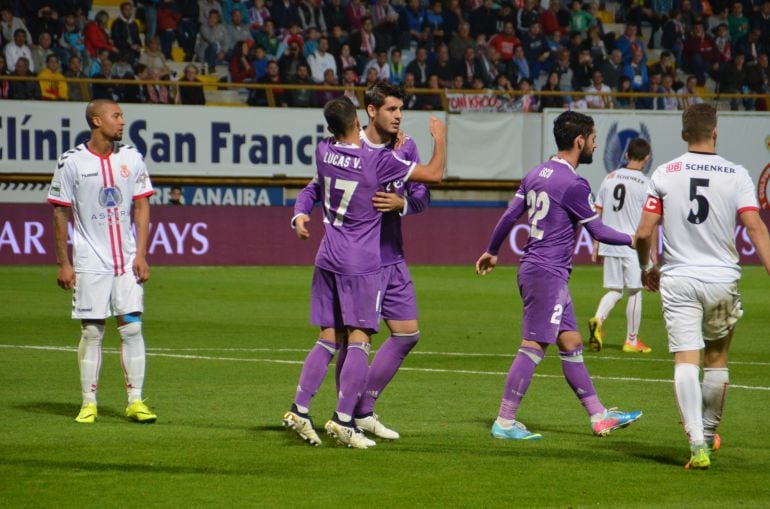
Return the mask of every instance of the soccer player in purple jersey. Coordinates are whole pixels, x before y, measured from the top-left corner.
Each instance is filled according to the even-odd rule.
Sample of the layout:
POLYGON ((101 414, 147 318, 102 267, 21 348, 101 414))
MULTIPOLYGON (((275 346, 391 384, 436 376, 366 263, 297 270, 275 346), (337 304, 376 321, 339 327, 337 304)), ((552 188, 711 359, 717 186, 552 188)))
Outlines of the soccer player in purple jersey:
MULTIPOLYGON (((401 215, 421 212, 430 204, 430 193, 427 186, 419 182, 401 181, 387 183, 383 191, 378 191, 374 198, 374 207, 383 213, 381 231, 381 259, 383 267, 383 294, 381 304, 382 316, 391 333, 389 338, 378 349, 369 369, 366 389, 355 409, 355 422, 358 427, 380 438, 394 440, 399 438, 399 433, 385 426, 374 412, 375 402, 395 375, 407 354, 413 349, 419 339, 418 315, 414 287, 404 256, 401 222, 401 215)), ((402 115, 403 93, 402 88, 380 79, 365 92, 365 104, 370 124, 359 134, 364 147, 379 150, 394 150, 401 159, 419 162, 419 153, 413 138, 405 137, 402 144, 396 148, 402 115)), ((300 239, 309 238, 307 226, 313 204, 321 199, 321 188, 317 179, 313 179, 299 194, 295 203, 295 215, 292 222, 300 239)), ((344 363, 347 350, 343 343, 337 355, 338 373, 344 363)))
POLYGON ((596 240, 613 245, 634 245, 634 236, 618 232, 602 224, 596 212, 588 182, 576 173, 578 164, 591 164, 596 138, 593 118, 568 110, 555 120, 553 131, 558 149, 556 156, 536 167, 526 175, 508 209, 498 221, 486 252, 476 262, 476 274, 485 275, 495 268, 500 247, 521 215, 527 211, 530 234, 518 272, 518 286, 523 301, 522 342, 507 376, 499 413, 490 433, 496 438, 526 440, 543 438, 541 434, 528 431, 524 425, 516 420, 516 413, 548 344, 557 344, 565 378, 590 417, 593 434, 604 436, 616 429, 628 426, 642 415, 642 411, 626 412, 605 408, 599 400, 583 360, 583 347, 568 287, 578 226, 583 225, 596 240))
POLYGON ((316 149, 317 180, 321 185, 325 233, 317 254, 311 294, 311 322, 321 328, 319 338, 305 360, 292 407, 284 416, 283 423, 312 445, 321 445, 309 415, 310 400, 323 382, 330 361, 344 339, 348 339, 348 354, 340 373, 340 386, 336 411, 325 427, 328 434, 344 445, 364 449, 376 444, 363 436, 354 423, 353 413, 366 385, 371 335, 379 331, 382 267, 380 255, 380 236, 382 215, 371 205, 376 192, 388 182, 401 181, 441 182, 445 164, 446 126, 433 116, 430 121, 430 132, 434 139, 433 157, 426 166, 401 159, 392 151, 374 151, 362 146, 359 136, 360 127, 353 104, 346 97, 329 101, 324 108, 324 116, 334 137, 321 141, 316 149))

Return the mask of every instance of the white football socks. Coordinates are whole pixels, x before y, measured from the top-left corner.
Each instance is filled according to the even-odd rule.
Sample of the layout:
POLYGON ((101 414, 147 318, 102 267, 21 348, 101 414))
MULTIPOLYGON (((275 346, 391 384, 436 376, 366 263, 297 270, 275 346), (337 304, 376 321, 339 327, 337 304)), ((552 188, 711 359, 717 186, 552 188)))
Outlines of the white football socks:
POLYGON ((712 439, 721 420, 727 387, 729 383, 729 372, 728 368, 704 368, 704 372, 702 388, 703 402, 703 417, 704 433, 707 439, 712 439))
POLYGON ((96 395, 98 383, 101 360, 101 350, 102 340, 104 336, 105 325, 103 324, 89 322, 81 326, 81 337, 78 350, 78 356, 83 404, 91 403, 96 404, 96 395))
POLYGON ((627 336, 626 340, 635 345, 638 335, 642 309, 642 295, 640 289, 630 289, 628 292, 628 298, 626 310, 627 328, 627 336))
POLYGON ((676 396, 685 431, 689 438, 690 444, 699 444, 704 442, 703 419, 703 413, 702 409, 703 401, 701 387, 699 379, 700 369, 697 365, 685 363, 680 363, 675 365, 675 373, 674 377, 676 396))
POLYGON ((614 290, 609 290, 601 299, 595 314, 595 318, 597 318, 603 323, 616 304, 622 299, 623 293, 622 291, 614 290))
POLYGON ((118 328, 122 340, 121 351, 121 360, 125 376, 125 382, 128 394, 128 400, 129 404, 137 399, 141 400, 146 361, 144 339, 142 335, 142 331, 141 322, 130 322, 118 328))

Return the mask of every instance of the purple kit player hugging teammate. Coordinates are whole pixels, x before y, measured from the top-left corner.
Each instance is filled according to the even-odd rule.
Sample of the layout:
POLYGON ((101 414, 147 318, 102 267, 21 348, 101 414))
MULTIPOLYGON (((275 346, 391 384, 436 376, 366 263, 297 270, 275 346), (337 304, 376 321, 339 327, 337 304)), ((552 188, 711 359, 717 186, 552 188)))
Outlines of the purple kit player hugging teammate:
POLYGON ((557 344, 565 378, 590 417, 592 430, 595 435, 604 436, 635 421, 642 415, 642 411, 626 412, 605 408, 599 400, 583 360, 583 347, 568 287, 578 226, 583 225, 596 240, 611 245, 633 245, 634 239, 631 235, 620 233, 602 224, 596 212, 588 182, 576 173, 578 164, 591 164, 596 138, 593 118, 568 110, 554 121, 554 134, 559 153, 550 160, 536 167, 525 176, 509 208, 503 215, 495 228, 487 250, 476 263, 477 274, 485 275, 495 267, 500 247, 521 215, 526 211, 530 228, 530 234, 518 272, 518 286, 523 301, 522 342, 507 376, 499 414, 490 432, 494 438, 524 440, 541 439, 543 435, 528 431, 524 425, 516 420, 516 413, 530 383, 537 365, 543 358, 548 344, 557 344))
MULTIPOLYGON (((364 431, 380 438, 394 440, 399 438, 399 433, 385 426, 374 412, 375 403, 398 370, 406 356, 418 342, 420 335, 414 286, 405 261, 400 216, 420 212, 430 204, 430 193, 427 186, 419 182, 398 180, 387 184, 382 191, 376 192, 373 203, 376 209, 383 213, 381 229, 380 252, 383 269, 383 293, 381 301, 381 313, 391 333, 390 337, 378 349, 369 369, 366 388, 354 412, 355 424, 364 431)), ((366 149, 394 151, 401 160, 420 162, 417 145, 411 137, 405 137, 402 144, 396 148, 403 108, 403 89, 385 80, 379 80, 367 89, 364 97, 369 123, 360 133, 361 143, 366 149)), ((299 194, 296 200, 292 224, 301 240, 309 237, 307 226, 314 203, 321 200, 321 183, 314 178, 299 194)), ((347 348, 343 343, 339 349, 337 360, 339 391, 339 371, 344 364, 347 348)))
POLYGON ((434 139, 434 149, 431 161, 423 165, 401 159, 393 151, 371 150, 362 146, 359 135, 360 127, 353 104, 346 97, 329 101, 324 108, 324 115, 329 129, 335 136, 319 143, 316 151, 317 179, 321 186, 325 234, 318 249, 311 293, 311 322, 320 327, 319 338, 305 360, 292 407, 283 417, 283 423, 311 445, 317 446, 321 443, 309 415, 310 400, 323 382, 329 363, 343 341, 348 338, 348 353, 340 372, 338 399, 335 413, 325 426, 327 433, 343 445, 358 448, 369 448, 376 443, 366 438, 353 421, 354 410, 366 386, 371 335, 378 332, 382 289, 382 264, 380 256, 381 214, 372 204, 375 193, 389 182, 404 181, 441 182, 445 164, 446 126, 433 116, 430 121, 430 132, 434 139))

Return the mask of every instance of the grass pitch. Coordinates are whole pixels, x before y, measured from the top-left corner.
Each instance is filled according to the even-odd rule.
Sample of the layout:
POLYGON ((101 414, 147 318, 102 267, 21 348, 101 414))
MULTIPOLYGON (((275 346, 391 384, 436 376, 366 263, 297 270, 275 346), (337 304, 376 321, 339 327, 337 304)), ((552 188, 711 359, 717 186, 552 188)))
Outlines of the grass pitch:
MULTIPOLYGON (((114 321, 108 322, 99 396, 99 420, 94 426, 74 423, 80 401, 77 362, 78 324, 69 319, 70 295, 55 286, 55 267, 0 267, 0 406, 4 416, 0 438, 0 498, 3 507, 498 507, 766 507, 769 503, 770 441, 764 425, 770 420, 768 277, 760 268, 746 268, 741 287, 746 314, 738 328, 731 355, 731 382, 721 434, 724 446, 707 472, 689 472, 681 468, 690 455, 672 392, 672 363, 668 354, 658 295, 645 294, 641 337, 654 351, 647 356, 622 354, 625 300, 617 305, 607 324, 605 351, 585 353, 586 361, 604 405, 645 411, 641 421, 602 440, 592 436, 583 410, 563 380, 557 354, 551 349, 539 367, 518 417, 545 437, 542 441, 517 443, 491 439, 488 432, 498 408, 505 376, 519 341, 521 305, 515 286, 515 267, 503 267, 481 279, 469 267, 412 267, 421 313, 421 341, 376 406, 384 422, 401 432, 402 438, 365 451, 337 448, 326 436, 322 448, 310 448, 280 426, 280 418, 291 402, 303 360, 317 333, 307 322, 311 267, 185 268, 154 267, 146 292, 145 335, 149 351, 145 395, 160 418, 155 425, 138 425, 124 420, 125 401, 114 321)), ((584 327, 602 295, 600 267, 576 267, 570 285, 580 325, 584 327)), ((311 410, 319 431, 335 406, 332 369, 311 410)), ((374 338, 375 349, 387 336, 385 331, 374 338)))

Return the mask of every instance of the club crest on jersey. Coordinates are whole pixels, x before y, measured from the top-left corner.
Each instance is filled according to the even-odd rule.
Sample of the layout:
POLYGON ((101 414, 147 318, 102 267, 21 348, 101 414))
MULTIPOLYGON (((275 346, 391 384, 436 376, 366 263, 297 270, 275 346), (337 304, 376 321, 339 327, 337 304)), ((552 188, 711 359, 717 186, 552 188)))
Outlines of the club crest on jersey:
POLYGON ((112 187, 102 188, 99 193, 99 203, 102 207, 106 208, 110 208, 119 206, 123 201, 122 194, 118 188, 112 187))
POLYGON ((770 209, 770 164, 768 164, 761 173, 757 187, 758 198, 759 204, 762 209, 770 209))
POLYGON ((128 178, 130 174, 130 171, 127 165, 121 165, 120 169, 120 173, 121 177, 126 178, 128 178))
MULTIPOLYGON (((641 123, 638 131, 632 128, 626 128, 619 131, 618 122, 613 122, 608 132, 603 158, 606 172, 610 173, 627 164, 626 155, 629 143, 632 139, 641 138, 651 144, 651 138, 649 130, 645 124, 641 123)), ((643 169, 643 173, 647 174, 652 167, 653 159, 653 154, 651 150, 650 159, 643 169)))

